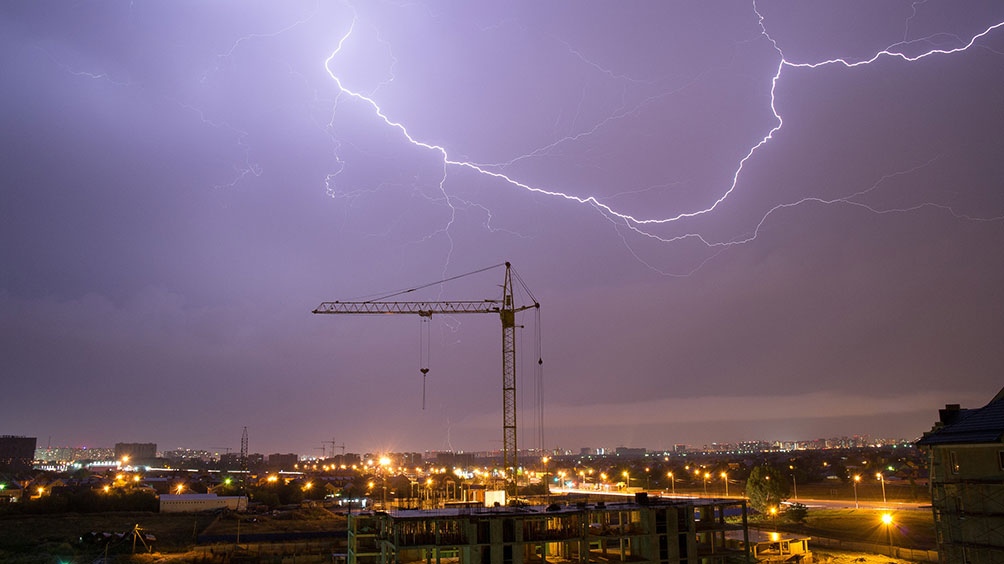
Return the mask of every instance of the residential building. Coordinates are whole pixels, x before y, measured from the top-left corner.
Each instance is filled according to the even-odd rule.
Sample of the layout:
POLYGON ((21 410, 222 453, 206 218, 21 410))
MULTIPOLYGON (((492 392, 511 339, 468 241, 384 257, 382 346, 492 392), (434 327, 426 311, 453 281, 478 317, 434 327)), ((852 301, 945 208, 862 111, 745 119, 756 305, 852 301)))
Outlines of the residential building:
POLYGON ((115 443, 115 459, 120 461, 125 460, 130 463, 134 464, 140 461, 151 461, 157 458, 157 448, 155 443, 115 443))
POLYGON ((6 435, 0 436, 0 471, 12 473, 26 472, 32 469, 37 442, 37 438, 33 437, 29 437, 6 435))
POLYGON ((986 406, 976 409, 963 409, 957 404, 951 404, 939 411, 940 419, 916 444, 929 452, 930 485, 940 561, 944 563, 982 564, 1004 562, 1004 388, 986 406))
POLYGON ((176 512, 202 512, 226 509, 231 510, 236 510, 247 507, 247 498, 243 496, 221 496, 211 493, 204 494, 160 494, 159 499, 159 509, 161 513, 176 512))
POLYGON ((405 510, 350 514, 348 524, 348 564, 380 564, 437 563, 447 560, 460 564, 519 564, 550 561, 576 562, 625 561, 641 564, 667 564, 672 563, 707 564, 751 560, 745 501, 732 499, 676 500, 653 498, 640 494, 631 502, 582 502, 567 506, 479 507, 455 507, 423 511, 405 510))
POLYGON ((281 471, 294 471, 299 461, 299 455, 290 453, 288 454, 273 453, 268 455, 267 459, 269 469, 281 471))

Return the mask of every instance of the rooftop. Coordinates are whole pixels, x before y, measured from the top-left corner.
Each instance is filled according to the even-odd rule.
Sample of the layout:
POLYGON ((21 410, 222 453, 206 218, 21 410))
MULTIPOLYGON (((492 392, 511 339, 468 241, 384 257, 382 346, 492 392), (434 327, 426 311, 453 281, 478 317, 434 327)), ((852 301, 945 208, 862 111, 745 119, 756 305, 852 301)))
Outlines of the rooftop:
POLYGON ((939 422, 917 442, 917 445, 924 446, 947 444, 975 444, 998 443, 1004 441, 1004 388, 986 406, 976 409, 962 409, 957 405, 949 405, 944 409, 940 411, 941 417, 939 422))

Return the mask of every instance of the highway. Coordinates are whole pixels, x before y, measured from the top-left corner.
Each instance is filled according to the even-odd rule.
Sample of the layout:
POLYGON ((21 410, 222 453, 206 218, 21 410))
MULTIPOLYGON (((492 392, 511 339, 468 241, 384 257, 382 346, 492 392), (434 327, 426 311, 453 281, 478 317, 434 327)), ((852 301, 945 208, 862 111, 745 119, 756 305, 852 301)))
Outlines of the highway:
MULTIPOLYGON (((609 491, 590 489, 564 488, 551 488, 552 494, 575 494, 632 497, 637 493, 647 493, 651 497, 688 500, 711 499, 743 499, 739 496, 717 496, 673 495, 666 491, 660 490, 633 490, 629 492, 613 490, 609 491)), ((856 507, 863 510, 922 511, 931 511, 930 504, 919 504, 915 502, 881 501, 859 500, 856 507)), ((788 503, 800 503, 808 508, 831 509, 855 509, 855 499, 846 500, 791 498, 788 503)))

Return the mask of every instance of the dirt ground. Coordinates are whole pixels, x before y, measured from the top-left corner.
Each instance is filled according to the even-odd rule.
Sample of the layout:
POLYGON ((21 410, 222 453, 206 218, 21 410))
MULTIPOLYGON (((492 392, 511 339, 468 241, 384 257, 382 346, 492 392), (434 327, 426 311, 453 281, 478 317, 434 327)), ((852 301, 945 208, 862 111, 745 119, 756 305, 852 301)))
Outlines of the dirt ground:
POLYGON ((914 564, 913 561, 898 559, 869 553, 849 552, 837 551, 827 549, 813 552, 814 562, 824 564, 914 564))

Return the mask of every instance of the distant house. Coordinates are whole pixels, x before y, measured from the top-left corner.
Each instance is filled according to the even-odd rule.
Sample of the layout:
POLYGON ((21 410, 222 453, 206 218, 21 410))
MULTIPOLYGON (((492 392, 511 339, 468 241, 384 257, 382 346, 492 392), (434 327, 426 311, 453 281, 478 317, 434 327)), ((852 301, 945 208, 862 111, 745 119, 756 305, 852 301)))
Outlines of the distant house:
POLYGON ((22 498, 23 492, 24 490, 16 483, 0 483, 0 504, 5 503, 14 503, 19 502, 22 498))
POLYGON ((986 406, 976 409, 963 409, 956 403, 939 410, 940 420, 916 444, 929 452, 930 485, 935 523, 937 528, 939 557, 942 563, 974 563, 1004 562, 1004 388, 986 406))

